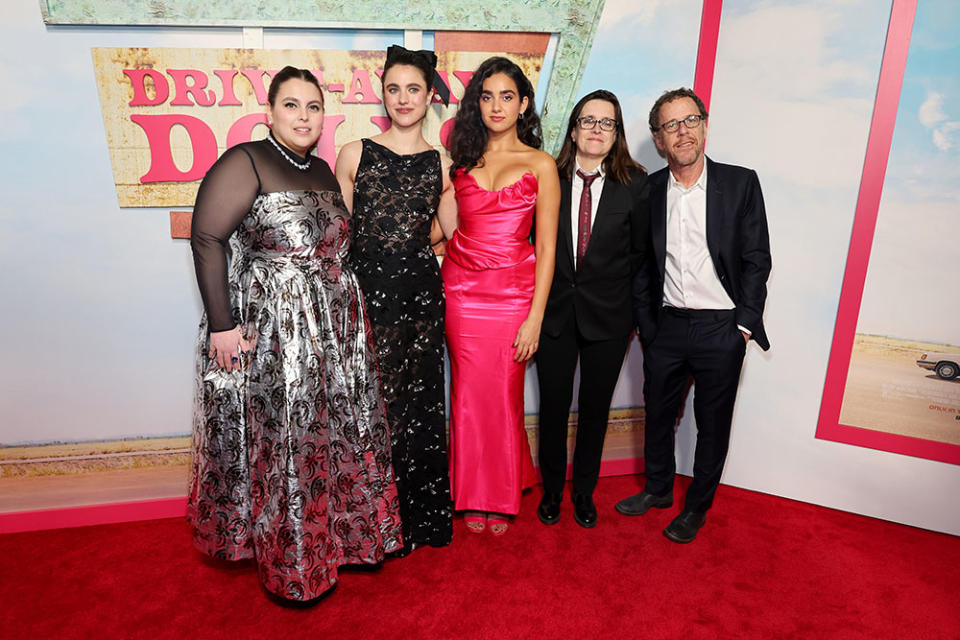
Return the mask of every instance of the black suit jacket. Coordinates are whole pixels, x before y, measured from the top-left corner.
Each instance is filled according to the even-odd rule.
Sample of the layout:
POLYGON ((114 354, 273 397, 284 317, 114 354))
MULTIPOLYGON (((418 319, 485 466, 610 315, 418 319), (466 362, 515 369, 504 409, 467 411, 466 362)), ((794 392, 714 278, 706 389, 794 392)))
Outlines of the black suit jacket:
MULTIPOLYGON (((766 284, 771 267, 767 222, 759 180, 755 171, 742 167, 717 163, 707 158, 706 232, 708 248, 721 284, 734 303, 736 322, 752 332, 752 338, 765 350, 770 349, 762 318, 766 295, 766 284)), ((655 336, 663 301, 663 290, 666 250, 667 189, 669 184, 669 168, 664 168, 649 177, 650 199, 650 258, 635 278, 633 290, 634 310, 642 342, 646 343, 655 336)))
POLYGON ((542 332, 551 337, 558 337, 573 317, 580 332, 587 340, 607 340, 628 335, 633 329, 631 294, 632 281, 644 259, 649 233, 649 216, 645 173, 638 169, 631 172, 631 181, 627 184, 619 183, 610 173, 606 174, 586 253, 578 269, 574 265, 574 247, 571 225, 571 180, 560 176, 561 193, 555 271, 542 325, 542 332))

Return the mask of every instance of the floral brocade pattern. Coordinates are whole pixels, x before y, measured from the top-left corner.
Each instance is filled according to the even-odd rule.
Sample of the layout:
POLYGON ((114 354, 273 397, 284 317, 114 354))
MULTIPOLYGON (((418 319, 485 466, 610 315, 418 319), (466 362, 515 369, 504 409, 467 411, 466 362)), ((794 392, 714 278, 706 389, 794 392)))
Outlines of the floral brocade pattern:
POLYGON ((342 265, 349 247, 351 225, 339 193, 332 191, 287 191, 261 194, 230 240, 229 285, 234 315, 246 337, 256 339, 247 370, 225 373, 208 356, 206 318, 200 326, 194 426, 194 464, 189 491, 188 514, 197 548, 214 557, 231 560, 256 557, 262 583, 271 593, 293 600, 311 600, 327 590, 337 581, 337 567, 344 564, 377 563, 403 545, 389 450, 389 432, 378 384, 369 327, 356 277, 342 265))
POLYGON ((448 545, 452 536, 452 514, 446 441, 443 343, 444 296, 439 266, 429 241, 431 225, 438 206, 443 183, 439 153, 433 150, 403 156, 365 138, 354 188, 354 232, 349 261, 361 283, 375 339, 377 358, 392 440, 392 459, 399 499, 406 553, 415 545, 448 545))

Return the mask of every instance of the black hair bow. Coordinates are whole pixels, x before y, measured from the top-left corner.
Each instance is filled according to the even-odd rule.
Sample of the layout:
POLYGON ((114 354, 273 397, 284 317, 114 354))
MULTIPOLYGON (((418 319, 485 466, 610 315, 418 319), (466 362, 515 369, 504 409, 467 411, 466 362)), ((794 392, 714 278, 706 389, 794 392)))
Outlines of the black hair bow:
POLYGON ((386 63, 389 64, 392 58, 399 55, 406 54, 416 57, 422 58, 433 71, 433 86, 444 105, 448 107, 450 99, 450 89, 436 69, 437 59, 435 52, 427 50, 410 51, 399 45, 392 45, 387 49, 386 58, 386 63))

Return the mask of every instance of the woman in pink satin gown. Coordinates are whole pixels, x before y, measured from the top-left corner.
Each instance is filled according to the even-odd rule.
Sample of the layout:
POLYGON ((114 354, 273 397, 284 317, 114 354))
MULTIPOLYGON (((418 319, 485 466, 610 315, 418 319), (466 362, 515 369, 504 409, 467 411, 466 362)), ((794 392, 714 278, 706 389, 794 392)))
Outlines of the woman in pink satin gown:
POLYGON ((539 149, 541 143, 532 85, 515 63, 499 56, 482 63, 465 89, 451 138, 452 175, 458 206, 458 227, 449 242, 442 269, 446 298, 446 332, 452 371, 450 437, 451 486, 455 509, 464 511, 468 529, 479 534, 488 526, 495 535, 506 533, 509 518, 518 514, 522 489, 536 482, 524 425, 524 375, 527 362, 536 351, 553 272, 560 192, 555 161, 539 149), (536 219, 535 247, 529 240, 536 219))

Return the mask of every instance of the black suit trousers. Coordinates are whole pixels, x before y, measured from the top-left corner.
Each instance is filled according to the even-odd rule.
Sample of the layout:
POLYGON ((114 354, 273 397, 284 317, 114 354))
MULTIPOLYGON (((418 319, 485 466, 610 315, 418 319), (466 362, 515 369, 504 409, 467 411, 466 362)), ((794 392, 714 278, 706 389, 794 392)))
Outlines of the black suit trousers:
POLYGON ((614 339, 594 341, 586 340, 576 328, 573 317, 556 338, 542 333, 536 359, 540 394, 539 435, 538 457, 545 492, 562 493, 565 481, 567 461, 567 429, 578 357, 580 362, 579 411, 572 472, 574 493, 591 496, 598 480, 610 406, 629 341, 629 335, 614 339))
POLYGON ((721 477, 728 449, 733 411, 745 349, 745 341, 737 326, 733 310, 680 310, 664 307, 661 311, 657 331, 648 344, 644 345, 644 393, 646 416, 644 453, 645 457, 646 492, 660 496, 672 493, 675 471, 675 425, 691 376, 694 381, 694 412, 697 430, 697 440, 694 461, 694 478, 685 498, 685 509, 702 513, 710 508, 721 477))

